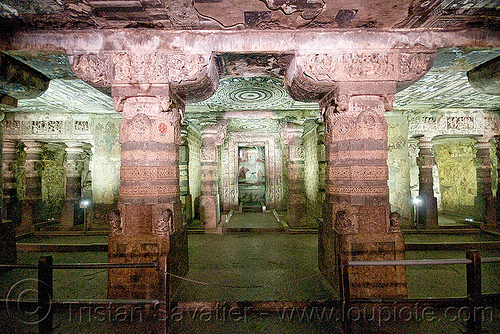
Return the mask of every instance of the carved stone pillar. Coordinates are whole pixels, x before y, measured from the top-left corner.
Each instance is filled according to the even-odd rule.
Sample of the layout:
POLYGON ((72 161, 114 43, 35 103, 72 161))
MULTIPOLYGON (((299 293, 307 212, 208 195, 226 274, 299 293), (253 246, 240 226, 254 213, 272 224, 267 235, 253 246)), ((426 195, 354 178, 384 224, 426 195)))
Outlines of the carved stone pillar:
POLYGON ((477 183, 477 196, 475 199, 476 219, 484 223, 488 226, 496 226, 496 204, 493 198, 492 187, 491 169, 490 150, 491 145, 490 141, 490 137, 483 136, 477 139, 476 147, 477 149, 475 162, 477 183))
POLYGON ((2 151, 3 165, 2 164, 3 187, 3 195, 2 216, 2 220, 15 220, 16 212, 16 208, 17 196, 16 191, 14 171, 14 166, 16 158, 16 143, 13 141, 3 141, 2 151))
POLYGON ((83 211, 79 208, 79 203, 81 196, 81 174, 83 165, 82 164, 82 155, 84 151, 82 143, 76 142, 67 142, 65 167, 66 173, 66 198, 61 217, 61 225, 67 228, 75 226, 83 223, 83 211))
POLYGON ((189 156, 188 133, 187 127, 182 126, 181 129, 181 144, 179 147, 179 177, 180 193, 183 210, 183 218, 186 223, 192 222, 192 200, 189 187, 189 156))
MULTIPOLYGON (((120 195, 118 210, 111 214, 111 232, 108 244, 108 261, 112 263, 136 262, 154 262, 166 256, 169 272, 184 276, 188 272, 187 232, 182 222, 179 182, 179 148, 181 137, 180 129, 186 100, 202 100, 210 97, 217 88, 218 74, 214 59, 209 51, 200 54, 186 53, 171 45, 145 42, 143 34, 132 34, 126 38, 137 39, 141 43, 115 43, 114 37, 104 37, 102 43, 110 49, 94 53, 76 52, 68 56, 74 72, 83 80, 98 86, 111 87, 116 111, 122 112, 123 118, 119 132, 119 140, 121 144, 120 195)), ((109 269, 108 274, 108 298, 154 299, 162 297, 159 275, 155 269, 109 269)))
MULTIPOLYGON (((404 244, 397 213, 391 214, 389 200, 387 156, 388 158, 388 129, 384 111, 392 109, 397 82, 410 83, 419 79, 431 68, 435 51, 424 48, 403 46, 396 49, 387 41, 380 41, 370 45, 363 40, 358 43, 339 45, 337 50, 329 53, 313 51, 297 53, 287 69, 285 87, 294 99, 304 101, 320 101, 320 106, 325 119, 326 191, 323 222, 318 229, 319 268, 332 285, 341 294, 340 265, 351 260, 393 260, 404 259, 404 244)), ((352 297, 402 297, 407 295, 405 268, 400 266, 390 267, 350 267, 350 291, 352 297)))
POLYGON ((222 144, 226 134, 227 123, 220 121, 218 124, 205 127, 202 132, 201 163, 201 187, 200 218, 205 229, 209 230, 213 230, 217 229, 217 225, 220 220, 220 209, 217 174, 217 159, 218 145, 222 144))
POLYGON ((292 123, 288 123, 282 130, 282 142, 287 143, 287 158, 288 180, 288 224, 292 227, 307 227, 307 214, 304 173, 304 155, 305 155, 302 138, 303 132, 302 126, 292 123))
POLYGON ((22 203, 22 209, 21 222, 17 232, 30 232, 34 231, 34 225, 40 216, 39 212, 42 197, 41 188, 41 178, 40 173, 42 169, 41 156, 43 150, 41 143, 33 141, 26 141, 22 143, 25 145, 24 149, 26 153, 26 159, 24 165, 26 180, 26 188, 25 197, 22 203))
POLYGON ((432 152, 432 138, 422 136, 418 138, 419 154, 417 158, 417 164, 419 168, 419 196, 422 201, 418 206, 418 221, 427 228, 438 228, 438 217, 437 200, 434 195, 433 184, 433 167, 435 164, 435 159, 432 152))
MULTIPOLYGON (((327 166, 326 171, 326 192, 324 221, 319 228, 319 265, 321 270, 335 288, 339 286, 339 264, 351 261, 404 260, 404 245, 397 212, 391 216, 389 200, 387 156, 388 152, 387 142, 388 138, 387 122, 383 112, 392 106, 390 96, 395 93, 395 83, 339 83, 336 90, 322 101, 325 121, 325 142, 327 166), (356 96, 349 96, 353 91, 356 96)), ((392 267, 354 267, 350 269, 350 291, 352 297, 377 297, 384 296, 399 297, 407 295, 405 267, 400 266, 392 267)))
MULTIPOLYGON (((116 99, 115 109, 122 111, 123 119, 120 128, 119 137, 121 145, 120 193, 119 210, 111 219, 111 232, 109 240, 108 258, 110 263, 137 262, 157 262, 161 256, 167 256, 172 273, 185 274, 187 271, 187 236, 182 221, 179 185, 179 167, 180 123, 185 103, 172 93, 167 85, 161 97, 137 96, 116 99)), ((155 269, 119 269, 108 271, 108 298, 160 298, 158 284, 158 276, 155 269)))
POLYGON ((321 205, 319 205, 319 213, 318 217, 323 217, 323 207, 322 203, 324 203, 325 197, 326 181, 325 174, 327 163, 325 155, 325 140, 324 129, 325 131, 324 122, 318 126, 317 130, 318 136, 317 148, 318 166, 319 181, 318 188, 318 200, 321 205))

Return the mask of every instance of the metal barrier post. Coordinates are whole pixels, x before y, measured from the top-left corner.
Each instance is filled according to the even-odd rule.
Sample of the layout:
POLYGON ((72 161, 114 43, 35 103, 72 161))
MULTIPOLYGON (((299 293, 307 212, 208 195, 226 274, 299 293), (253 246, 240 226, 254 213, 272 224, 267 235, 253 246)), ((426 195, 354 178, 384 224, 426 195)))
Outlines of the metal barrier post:
POLYGON ((165 306, 165 310, 163 322, 162 327, 162 333, 169 333, 171 311, 170 302, 170 277, 168 273, 168 263, 167 256, 160 257, 158 265, 159 267, 161 299, 165 306))
POLYGON ((477 307, 481 305, 482 299, 481 272, 481 258, 479 252, 475 250, 471 250, 466 252, 466 259, 473 261, 466 265, 467 283, 467 296, 469 300, 470 312, 467 321, 467 333, 473 334, 477 333, 481 333, 482 318, 482 314, 477 315, 476 311, 481 310, 477 307))
POLYGON ((342 329, 343 333, 352 333, 352 325, 350 317, 350 300, 349 277, 349 269, 347 261, 342 261, 340 268, 340 276, 341 274, 340 283, 340 291, 341 307, 342 317, 341 315, 342 323, 342 329))
POLYGON ((38 262, 38 321, 39 333, 52 333, 53 329, 53 312, 52 308, 53 286, 53 270, 52 266, 53 262, 52 256, 42 256, 38 262))

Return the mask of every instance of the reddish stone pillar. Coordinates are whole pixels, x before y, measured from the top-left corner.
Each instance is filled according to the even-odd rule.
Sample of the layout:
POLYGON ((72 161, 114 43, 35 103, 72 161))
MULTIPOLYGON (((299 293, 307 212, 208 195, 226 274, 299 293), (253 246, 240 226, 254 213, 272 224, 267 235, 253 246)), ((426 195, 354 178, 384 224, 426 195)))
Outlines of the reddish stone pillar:
POLYGON ((418 137, 419 155, 417 158, 417 164, 419 168, 419 199, 423 201, 418 204, 418 222, 427 228, 438 228, 438 217, 437 200, 434 195, 433 184, 433 178, 432 169, 435 164, 435 159, 432 152, 432 139, 424 136, 418 137))
POLYGON ((219 124, 208 126, 203 129, 202 134, 201 161, 201 187, 200 218, 205 229, 213 231, 217 229, 217 225, 220 220, 220 210, 217 175, 217 167, 218 145, 221 145, 225 137, 227 125, 227 123, 221 122, 219 124))
MULTIPOLYGON (((334 287, 340 289, 340 265, 349 261, 404 260, 404 243, 396 213, 391 217, 389 200, 387 156, 388 156, 387 138, 388 134, 387 123, 384 112, 391 107, 390 95, 395 93, 395 83, 339 83, 335 91, 322 101, 325 123, 325 142, 327 166, 326 171, 326 194, 324 216, 324 221, 319 228, 319 268, 334 287)), ((353 267, 349 269, 351 298, 394 297, 405 297, 407 293, 405 268, 401 265, 392 267, 353 267)))
POLYGON ((496 226, 496 203, 493 198, 492 187, 491 169, 490 150, 491 145, 489 137, 484 136, 477 139, 476 146, 477 150, 475 162, 476 167, 477 189, 477 196, 475 199, 476 219, 484 223, 488 226, 496 226))
POLYGON ((282 131, 282 141, 287 144, 287 153, 288 183, 288 224, 292 227, 307 227, 307 215, 304 173, 304 157, 305 153, 302 139, 303 129, 300 125, 292 123, 288 123, 282 131))
POLYGON ((68 142, 66 149, 66 160, 65 164, 66 176, 66 198, 61 217, 61 225, 64 227, 69 228, 79 224, 83 223, 83 213, 79 213, 83 210, 79 208, 79 203, 81 196, 81 185, 82 159, 83 147, 82 143, 76 142, 68 142))
MULTIPOLYGON (((187 250, 187 235, 182 220, 179 185, 179 167, 180 123, 184 108, 184 102, 170 91, 167 84, 161 91, 156 91, 163 97, 138 96, 116 97, 121 91, 114 89, 116 110, 122 111, 123 119, 120 127, 119 138, 121 145, 120 193, 119 210, 111 215, 111 232, 108 244, 108 259, 110 263, 143 263, 158 262, 161 256, 166 256, 169 266, 169 271, 184 276, 188 271, 187 250)), ((154 299, 160 298, 158 272, 153 269, 113 269, 108 271, 108 298, 154 299)))
POLYGON ((21 225, 18 228, 18 232, 26 233, 34 231, 34 225, 38 217, 40 217, 39 212, 42 197, 41 188, 41 178, 40 173, 42 169, 42 165, 40 160, 42 152, 42 144, 34 141, 26 141, 22 143, 25 145, 24 149, 26 153, 26 158, 24 166, 26 178, 26 188, 25 197, 22 203, 21 225))

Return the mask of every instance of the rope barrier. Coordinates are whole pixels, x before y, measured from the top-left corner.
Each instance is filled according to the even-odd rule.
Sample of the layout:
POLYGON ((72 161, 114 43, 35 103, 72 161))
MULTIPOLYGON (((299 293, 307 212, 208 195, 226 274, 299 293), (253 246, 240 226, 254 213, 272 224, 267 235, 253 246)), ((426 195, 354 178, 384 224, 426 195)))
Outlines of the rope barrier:
POLYGON ((317 276, 322 275, 322 273, 317 273, 297 279, 293 280, 276 283, 269 284, 253 285, 238 285, 224 284, 212 283, 191 279, 184 277, 168 272, 164 271, 164 275, 165 274, 178 279, 192 283, 201 285, 222 288, 246 289, 268 288, 300 282, 317 276))

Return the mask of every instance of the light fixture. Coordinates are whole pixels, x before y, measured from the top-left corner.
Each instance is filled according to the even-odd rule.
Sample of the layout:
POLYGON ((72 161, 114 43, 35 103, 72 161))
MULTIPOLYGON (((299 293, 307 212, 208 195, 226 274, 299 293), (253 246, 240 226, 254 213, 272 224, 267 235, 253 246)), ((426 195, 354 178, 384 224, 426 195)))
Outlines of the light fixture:
POLYGON ((84 209, 89 207, 91 203, 89 199, 81 199, 80 204, 80 208, 84 208, 84 209))
POLYGON ((412 199, 412 204, 416 206, 420 206, 423 202, 423 200, 421 198, 417 197, 413 198, 412 199))

